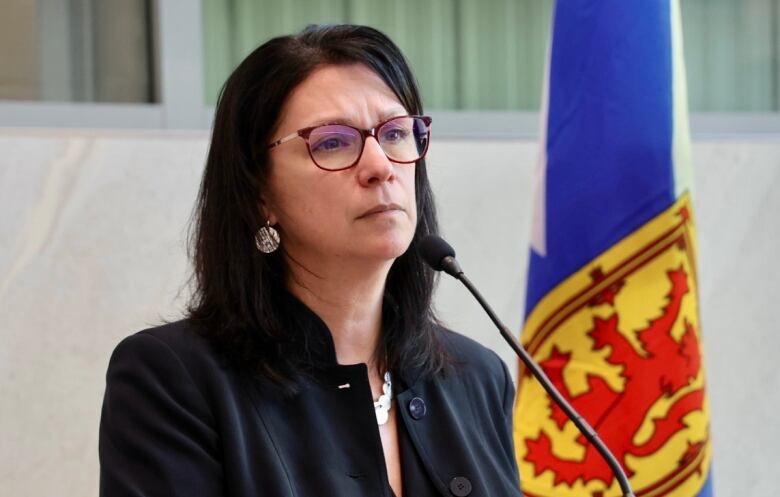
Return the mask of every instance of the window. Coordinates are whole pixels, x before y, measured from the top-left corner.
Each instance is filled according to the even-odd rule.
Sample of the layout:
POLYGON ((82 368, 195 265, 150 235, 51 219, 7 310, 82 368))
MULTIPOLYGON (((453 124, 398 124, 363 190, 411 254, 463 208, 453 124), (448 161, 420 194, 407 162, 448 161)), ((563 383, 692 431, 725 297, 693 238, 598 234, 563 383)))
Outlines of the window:
MULTIPOLYGON (((553 0, 398 0, 392 1, 358 0, 203 0, 206 95, 207 103, 215 103, 219 89, 232 68, 255 47, 274 36, 296 32, 309 23, 346 22, 371 25, 387 33, 408 56, 418 78, 426 107, 434 110, 538 111, 553 4, 553 0)), ((780 0, 681 0, 690 107, 692 112, 779 112, 778 28, 780 0)))
POLYGON ((0 59, 3 69, 0 73, 0 99, 64 102, 106 102, 149 103, 157 100, 154 73, 150 0, 5 0, 0 21, 0 59))
POLYGON ((778 67, 778 29, 780 0, 680 0, 689 92, 689 104, 691 111, 724 112, 780 112, 778 97, 780 86, 778 67))
MULTIPOLYGON (((390 35, 409 58, 419 80, 427 111, 435 115, 437 135, 464 138, 536 137, 544 68, 554 0, 20 0, 4 0, 0 25, 0 126, 208 129, 219 90, 235 65, 251 50, 273 36, 297 32, 310 23, 346 22, 372 25, 390 35)), ((778 65, 780 0, 681 0, 692 129, 698 135, 780 134, 780 69, 778 65)))
POLYGON ((483 0, 479 1, 443 0, 396 0, 392 1, 308 0, 203 0, 206 96, 207 102, 214 105, 220 88, 234 66, 255 47, 274 36, 293 33, 312 23, 351 23, 371 25, 384 32, 396 42, 409 59, 419 81, 426 108, 441 110, 517 110, 538 111, 552 4, 549 0, 483 0))

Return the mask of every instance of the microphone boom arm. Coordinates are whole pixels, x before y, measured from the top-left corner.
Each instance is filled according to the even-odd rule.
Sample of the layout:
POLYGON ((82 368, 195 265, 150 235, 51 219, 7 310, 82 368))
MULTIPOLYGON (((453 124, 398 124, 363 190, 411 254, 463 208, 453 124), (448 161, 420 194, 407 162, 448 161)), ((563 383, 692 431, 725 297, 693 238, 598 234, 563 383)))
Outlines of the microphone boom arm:
POLYGON ((499 330, 504 339, 516 353, 524 365, 533 375, 559 407, 563 410, 589 442, 593 445, 610 467, 617 479, 623 493, 624 497, 635 497, 625 472, 615 457, 600 438, 597 433, 563 396, 555 387, 544 371, 531 357, 516 337, 501 321, 487 302, 472 283, 466 276, 453 256, 446 256, 441 262, 444 271, 461 281, 476 299, 499 330))

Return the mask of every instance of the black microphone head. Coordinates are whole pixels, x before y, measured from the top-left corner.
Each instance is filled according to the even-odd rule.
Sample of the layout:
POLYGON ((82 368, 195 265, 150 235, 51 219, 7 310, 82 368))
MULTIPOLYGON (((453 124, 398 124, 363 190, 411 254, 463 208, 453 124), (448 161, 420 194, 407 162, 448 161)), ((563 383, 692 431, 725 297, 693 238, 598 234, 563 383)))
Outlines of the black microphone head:
POLYGON ((439 271, 445 270, 445 266, 443 262, 446 257, 455 257, 455 250, 443 239, 436 235, 428 235, 419 242, 418 251, 422 257, 434 270, 439 271))

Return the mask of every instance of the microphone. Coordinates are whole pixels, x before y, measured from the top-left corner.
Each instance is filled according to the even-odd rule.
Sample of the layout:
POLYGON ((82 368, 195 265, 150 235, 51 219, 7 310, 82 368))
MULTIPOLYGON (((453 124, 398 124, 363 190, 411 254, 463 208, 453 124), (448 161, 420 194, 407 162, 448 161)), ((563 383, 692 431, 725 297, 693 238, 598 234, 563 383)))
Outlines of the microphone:
POLYGON ((597 450, 609 466, 617 480, 625 497, 636 497, 632 490, 625 472, 617 460, 595 431, 562 395, 556 388, 539 365, 535 362, 514 335, 500 320, 484 298, 466 276, 455 258, 455 251, 447 242, 437 235, 429 235, 422 239, 418 247, 418 251, 425 261, 436 271, 443 271, 461 281, 477 300, 497 327, 503 337, 516 353, 522 362, 538 381, 545 390, 584 436, 597 450))

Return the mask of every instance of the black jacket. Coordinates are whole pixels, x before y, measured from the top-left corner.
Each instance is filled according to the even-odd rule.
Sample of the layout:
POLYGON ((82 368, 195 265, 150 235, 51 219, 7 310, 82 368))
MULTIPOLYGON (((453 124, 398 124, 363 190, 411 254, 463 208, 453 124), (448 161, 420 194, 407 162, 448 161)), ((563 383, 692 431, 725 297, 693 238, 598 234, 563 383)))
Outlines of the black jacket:
MULTIPOLYGON (((330 333, 316 315, 301 305, 312 330, 324 339, 331 366, 322 370, 317 382, 309 382, 296 397, 285 397, 225 367, 209 343, 195 333, 186 320, 142 331, 123 340, 115 350, 109 363, 100 429, 100 495, 104 497, 193 497, 198 496, 311 497, 389 496, 386 472, 365 364, 337 365, 330 333), (350 388, 337 388, 349 382, 350 388)), ((417 379, 414 372, 396 372, 408 387, 396 394, 398 413, 430 478, 442 496, 505 497, 520 496, 511 427, 514 387, 506 367, 496 354, 466 337, 441 329, 442 342, 461 364, 449 375, 417 379)))

